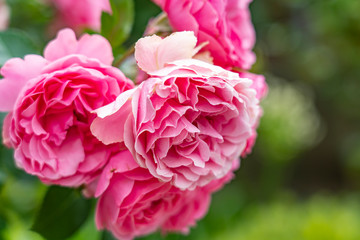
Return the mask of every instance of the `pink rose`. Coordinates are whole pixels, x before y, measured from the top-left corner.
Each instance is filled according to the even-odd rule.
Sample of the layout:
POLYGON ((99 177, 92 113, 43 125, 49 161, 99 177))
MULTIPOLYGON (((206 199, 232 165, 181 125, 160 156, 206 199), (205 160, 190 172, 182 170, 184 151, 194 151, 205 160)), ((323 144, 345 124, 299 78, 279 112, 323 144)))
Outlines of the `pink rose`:
MULTIPOLYGON (((263 75, 259 75, 247 72, 241 72, 240 71, 239 76, 243 78, 248 78, 252 80, 253 82, 251 86, 256 92, 256 97, 260 100, 264 98, 267 94, 268 91, 268 87, 265 81, 265 77, 263 75)), ((256 130, 259 124, 260 119, 262 115, 262 109, 260 109, 260 113, 255 123, 252 127, 252 132, 250 137, 247 142, 246 146, 242 154, 242 157, 244 157, 251 153, 252 149, 255 144, 257 136, 257 132, 256 130)))
POLYGON ((256 92, 251 87, 252 81, 244 78, 239 78, 238 74, 227 71, 219 67, 197 60, 188 59, 176 61, 157 71, 151 73, 152 77, 146 80, 135 89, 119 95, 115 102, 96 110, 98 117, 94 121, 91 127, 93 134, 106 144, 117 142, 124 142, 133 155, 136 162, 142 167, 148 169, 153 176, 165 182, 169 182, 181 189, 194 189, 198 186, 204 186, 213 180, 224 177, 230 170, 233 163, 243 151, 259 112, 258 100, 255 96, 256 92))
POLYGON ((89 128, 91 123, 96 116, 92 111, 115 100, 119 94, 134 87, 132 82, 126 78, 120 70, 110 66, 113 60, 111 45, 100 35, 84 35, 77 41, 73 30, 67 29, 59 32, 57 38, 48 44, 44 52, 44 57, 33 55, 25 56, 24 60, 17 58, 8 60, 0 71, 4 78, 0 82, 0 111, 10 111, 4 124, 4 142, 15 149, 15 158, 17 166, 29 173, 38 176, 43 182, 71 186, 78 186, 84 183, 88 183, 96 177, 106 163, 111 153, 119 148, 114 146, 105 146, 92 135, 89 128))
POLYGON ((211 193, 222 187, 225 183, 231 179, 231 174, 222 179, 210 184, 208 187, 198 188, 193 191, 183 191, 155 178, 145 169, 140 167, 133 159, 130 151, 123 151, 112 157, 108 164, 105 168, 99 180, 96 195, 99 199, 96 211, 96 221, 97 227, 101 229, 105 228, 109 230, 119 239, 132 239, 135 237, 148 234, 161 228, 164 232, 173 231, 180 231, 186 233, 191 226, 195 225, 196 221, 203 217, 206 213, 210 203, 211 193))
POLYGON ((10 12, 9 8, 6 4, 5 0, 0 0, 0 31, 7 29, 8 25, 9 18, 10 16, 10 12))
POLYGON ((167 13, 171 26, 177 31, 193 31, 198 39, 200 43, 209 42, 202 51, 210 51, 213 58, 214 64, 227 68, 235 67, 245 69, 250 69, 255 60, 255 56, 252 51, 255 41, 255 32, 251 22, 251 18, 248 6, 251 0, 225 0, 209 1, 187 0, 152 0, 156 3, 167 13))
POLYGON ((127 151, 123 151, 113 157, 103 171, 101 175, 95 197, 100 197, 97 205, 96 214, 96 224, 99 229, 105 228, 109 230, 119 239, 132 239, 136 236, 145 235, 155 231, 165 222, 169 215, 174 210, 174 206, 180 197, 176 193, 181 191, 168 184, 161 182, 148 173, 147 169, 141 168, 138 165, 133 159, 131 153, 127 151))
POLYGON ((59 13, 59 19, 58 20, 63 22, 67 26, 77 30, 85 28, 90 28, 97 31, 100 30, 101 22, 101 15, 103 11, 110 13, 111 11, 111 7, 109 1, 110 0, 52 0, 59 13))

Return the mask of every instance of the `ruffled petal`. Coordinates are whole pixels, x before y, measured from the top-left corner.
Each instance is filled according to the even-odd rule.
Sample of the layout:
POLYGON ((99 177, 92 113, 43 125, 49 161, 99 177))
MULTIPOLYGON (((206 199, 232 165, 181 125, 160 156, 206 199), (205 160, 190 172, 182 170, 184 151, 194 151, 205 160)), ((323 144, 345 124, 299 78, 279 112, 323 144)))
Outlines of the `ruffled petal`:
POLYGON ((48 44, 44 51, 44 57, 50 61, 54 61, 63 57, 73 54, 80 54, 86 56, 90 58, 95 58, 105 64, 110 65, 112 64, 113 58, 112 49, 110 43, 103 37, 99 35, 91 35, 85 34, 77 41, 74 31, 70 29, 64 29, 59 31, 57 37, 48 44))

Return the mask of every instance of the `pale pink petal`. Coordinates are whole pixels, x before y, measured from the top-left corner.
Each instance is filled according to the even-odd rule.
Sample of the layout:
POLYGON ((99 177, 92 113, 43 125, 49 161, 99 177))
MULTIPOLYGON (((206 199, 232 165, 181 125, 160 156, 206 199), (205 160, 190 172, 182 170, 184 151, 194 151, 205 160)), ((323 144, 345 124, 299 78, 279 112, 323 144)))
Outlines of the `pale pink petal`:
MULTIPOLYGON (((181 59, 183 60, 178 60, 168 63, 167 67, 158 70, 154 72, 152 72, 152 76, 162 76, 160 77, 166 76, 170 74, 175 77, 182 77, 191 75, 195 77, 196 75, 201 73, 202 76, 214 77, 214 76, 230 78, 237 79, 239 74, 232 72, 228 71, 224 71, 224 69, 218 66, 210 64, 206 62, 195 59, 181 59), (184 68, 184 71, 179 71, 175 73, 173 71, 180 67, 184 68)), ((248 82, 248 85, 251 85, 252 81, 243 79, 243 82, 248 82)))
POLYGON ((195 48, 197 40, 193 32, 189 31, 185 31, 183 32, 176 32, 165 38, 163 40, 157 51, 157 56, 159 64, 162 68, 167 63, 183 59, 188 59, 192 58, 197 51, 195 48))
POLYGON ((162 41, 161 37, 159 37, 155 35, 151 36, 150 36, 142 38, 136 42, 135 49, 135 58, 139 67, 144 71, 146 72, 153 71, 160 68, 159 63, 158 65, 156 53, 158 48, 162 41))
POLYGON ((168 63, 172 62, 176 60, 187 59, 191 58, 196 52, 195 48, 197 40, 193 32, 186 31, 184 32, 176 32, 169 36, 163 39, 155 35, 149 37, 145 37, 139 40, 138 41, 135 46, 135 57, 137 61, 139 67, 144 71, 148 73, 155 71, 164 67, 168 63))

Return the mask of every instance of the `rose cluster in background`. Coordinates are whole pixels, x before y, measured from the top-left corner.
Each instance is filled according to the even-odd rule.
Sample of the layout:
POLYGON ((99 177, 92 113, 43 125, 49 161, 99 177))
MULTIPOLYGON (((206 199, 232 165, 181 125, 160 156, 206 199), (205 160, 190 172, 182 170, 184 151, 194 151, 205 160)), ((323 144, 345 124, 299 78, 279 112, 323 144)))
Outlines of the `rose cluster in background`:
MULTIPOLYGON (((82 186, 85 197, 97 197, 96 222, 97 228, 110 230, 118 239, 130 239, 156 231, 187 233, 207 212, 212 194, 232 179, 233 173, 240 165, 240 158, 250 153, 257 136, 256 130, 262 113, 259 102, 268 93, 264 77, 247 72, 256 60, 252 49, 256 39, 248 8, 249 0, 196 1, 192 0, 164 0, 154 2, 160 6, 167 15, 173 33, 163 38, 155 35, 145 37, 138 40, 134 48, 134 58, 139 69, 136 84, 115 66, 111 42, 97 34, 82 34, 78 39, 72 29, 61 29, 54 40, 47 44, 43 55, 27 55, 23 58, 12 58, 1 67, 0 94, 0 111, 8 112, 3 125, 3 141, 6 146, 13 148, 16 165, 28 173, 36 176, 44 183, 76 188, 82 186)), ((53 5, 57 7, 60 24, 71 27, 77 32, 85 28, 100 30, 101 11, 112 12, 109 1, 81 1, 53 0, 53 5)))

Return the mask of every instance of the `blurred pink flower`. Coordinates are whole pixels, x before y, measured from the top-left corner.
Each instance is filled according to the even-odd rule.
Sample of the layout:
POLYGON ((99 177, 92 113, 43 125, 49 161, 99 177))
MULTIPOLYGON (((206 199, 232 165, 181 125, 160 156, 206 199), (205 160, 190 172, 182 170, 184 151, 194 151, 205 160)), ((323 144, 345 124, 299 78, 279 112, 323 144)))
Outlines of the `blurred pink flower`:
POLYGON ((10 10, 8 6, 6 5, 6 1, 4 0, 0 0, 0 31, 7 29, 10 15, 10 10))
POLYGON ((225 177, 216 181, 212 182, 207 186, 202 188, 198 188, 193 191, 183 191, 170 185, 169 183, 162 182, 152 176, 147 169, 141 168, 133 159, 130 151, 123 151, 114 156, 105 168, 99 180, 96 195, 99 199, 96 211, 96 224, 98 228, 110 230, 117 238, 127 240, 153 232, 161 228, 163 232, 176 231, 187 233, 190 227, 195 225, 197 221, 205 215, 208 209, 211 198, 211 193, 219 189, 233 177, 231 172, 225 177))
POLYGON ((202 50, 210 52, 213 58, 214 64, 227 68, 237 67, 248 70, 255 61, 255 56, 252 51, 255 41, 255 32, 251 22, 251 18, 248 5, 252 0, 222 0, 210 1, 188 0, 152 0, 156 3, 167 13, 171 26, 177 31, 193 31, 198 39, 200 43, 209 42, 202 50))
POLYGON ((147 79, 135 89, 119 95, 115 102, 96 110, 98 117, 94 121, 91 127, 93 134, 106 144, 117 142, 124 142, 140 166, 148 169, 153 176, 165 182, 170 182, 175 186, 181 189, 194 189, 198 186, 204 186, 213 180, 224 177, 230 170, 233 163, 243 151, 259 113, 259 108, 255 90, 250 87, 252 80, 241 78, 237 74, 198 60, 187 59, 168 63, 166 67, 151 73, 151 78, 147 79))
POLYGON ((57 23, 60 25, 67 26, 72 28, 76 30, 86 28, 90 28, 99 32, 101 24, 101 15, 103 11, 111 13, 111 7, 109 1, 110 0, 51 0, 54 4, 58 11, 59 17, 58 21, 63 22, 63 24, 57 23))
POLYGON ((77 41, 73 30, 67 29, 59 32, 57 38, 48 44, 44 52, 44 57, 36 55, 27 55, 24 59, 14 58, 7 61, 1 70, 1 74, 5 77, 0 82, 0 111, 10 111, 5 120, 3 129, 4 141, 7 145, 15 148, 15 158, 17 166, 29 173, 38 176, 43 182, 70 186, 78 186, 84 183, 89 183, 99 172, 107 162, 110 154, 119 147, 105 146, 92 135, 89 128, 92 121, 96 116, 92 111, 115 100, 119 94, 134 87, 132 82, 126 78, 120 70, 110 66, 113 60, 111 45, 100 35, 84 35, 77 41))

